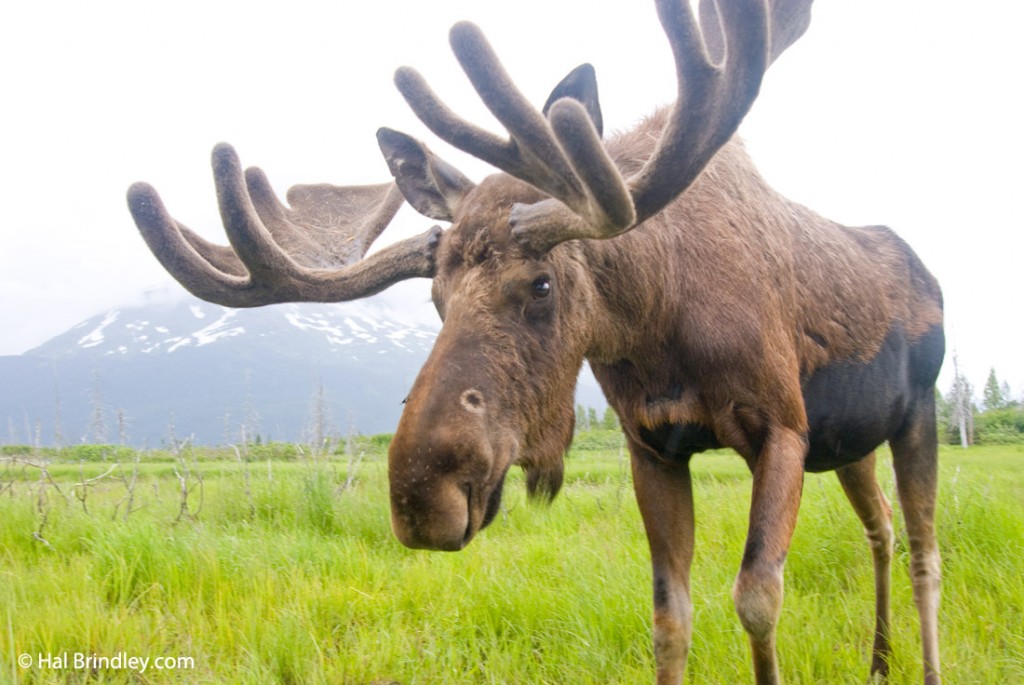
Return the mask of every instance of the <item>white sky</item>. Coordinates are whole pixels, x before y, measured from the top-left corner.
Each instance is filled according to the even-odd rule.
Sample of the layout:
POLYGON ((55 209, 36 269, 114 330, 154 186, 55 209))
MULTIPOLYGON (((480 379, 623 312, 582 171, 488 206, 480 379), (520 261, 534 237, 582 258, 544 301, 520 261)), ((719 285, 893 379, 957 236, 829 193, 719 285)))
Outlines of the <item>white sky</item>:
MULTIPOLYGON (((674 96, 670 56, 650 1, 526 0, 503 4, 452 0, 364 2, 297 0, 272 4, 264 2, 57 1, 4 3, 0 13, 0 187, 5 208, 0 226, 0 354, 18 354, 95 313, 137 300, 145 289, 169 280, 138 236, 125 206, 124 191, 136 179, 154 183, 177 218, 222 243, 207 155, 221 139, 235 144, 245 163, 262 166, 280 192, 297 182, 370 183, 389 179, 374 138, 376 127, 386 125, 413 133, 477 178, 488 170, 438 142, 414 119, 390 82, 396 66, 416 65, 456 110, 483 124, 489 122, 446 45, 448 27, 459 18, 481 24, 522 89, 540 104, 563 74, 585 60, 597 67, 607 128, 622 129, 674 96)), ((981 387, 991 365, 1019 393, 1024 387, 1024 257, 1020 196, 1023 192, 1024 46, 1019 38, 1024 5, 1010 0, 818 0, 809 33, 774 66, 742 131, 762 171, 779 190, 830 217, 849 224, 888 223, 912 244, 943 284, 947 305, 947 335, 976 386, 981 387)), ((431 222, 405 212, 387 235, 399 237, 424 230, 431 222)), ((422 300, 421 291, 405 288, 399 296, 422 300)))

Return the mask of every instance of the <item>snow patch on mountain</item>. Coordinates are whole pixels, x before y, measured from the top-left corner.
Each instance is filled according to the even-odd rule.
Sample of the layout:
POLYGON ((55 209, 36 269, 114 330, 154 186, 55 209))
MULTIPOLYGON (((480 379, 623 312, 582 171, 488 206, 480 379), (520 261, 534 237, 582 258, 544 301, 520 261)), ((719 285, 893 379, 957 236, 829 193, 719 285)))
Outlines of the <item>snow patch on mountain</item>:
POLYGON ((196 346, 199 347, 213 343, 220 339, 237 336, 245 333, 245 328, 242 326, 230 326, 230 322, 238 312, 235 310, 225 308, 220 318, 213 323, 200 330, 193 333, 192 336, 196 341, 196 346))
POLYGON ((105 339, 104 330, 118 319, 120 311, 110 311, 103 319, 98 326, 85 336, 78 340, 79 347, 88 348, 97 346, 103 343, 105 339))
POLYGON ((329 340, 333 342, 342 343, 346 342, 345 332, 333 325, 327 320, 321 317, 312 317, 301 313, 294 308, 285 312, 284 316, 288 323, 294 327, 302 331, 311 331, 325 334, 329 340))
MULTIPOLYGON (((165 342, 172 343, 167 349, 167 353, 172 353, 179 348, 184 346, 191 345, 192 339, 188 337, 184 338, 177 337, 169 339, 165 342)), ((151 351, 154 348, 150 348, 151 351)))

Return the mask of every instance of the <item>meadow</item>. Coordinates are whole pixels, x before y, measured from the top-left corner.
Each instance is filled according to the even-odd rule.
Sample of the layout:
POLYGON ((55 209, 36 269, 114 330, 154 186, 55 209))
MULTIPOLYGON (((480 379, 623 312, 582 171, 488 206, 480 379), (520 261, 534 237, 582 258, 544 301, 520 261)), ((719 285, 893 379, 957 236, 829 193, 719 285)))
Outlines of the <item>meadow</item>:
MULTIPOLYGON (((521 476, 510 477, 502 514, 466 550, 453 554, 406 550, 390 534, 383 441, 361 441, 357 455, 253 454, 225 449, 140 454, 120 461, 50 462, 45 471, 25 463, 32 455, 0 462, 0 683, 279 683, 375 685, 454 683, 652 683, 650 570, 646 542, 632 492, 627 461, 612 439, 579 440, 567 460, 566 487, 550 506, 526 502, 521 476)), ((1024 683, 1024 446, 943 448, 939 523, 944 575, 941 637, 945 682, 963 685, 1024 683)), ((866 683, 873 622, 872 571, 866 540, 833 475, 808 475, 798 527, 786 569, 786 599, 778 640, 784 681, 795 684, 866 683)), ((731 685, 751 681, 747 643, 729 597, 743 547, 751 476, 739 458, 729 453, 708 453, 694 458, 698 535, 693 577, 695 628, 687 682, 731 685)), ((921 681, 916 619, 908 577, 905 538, 900 523, 893 577, 894 685, 921 681)), ((893 492, 889 455, 882 453, 878 472, 888 494, 893 492)))

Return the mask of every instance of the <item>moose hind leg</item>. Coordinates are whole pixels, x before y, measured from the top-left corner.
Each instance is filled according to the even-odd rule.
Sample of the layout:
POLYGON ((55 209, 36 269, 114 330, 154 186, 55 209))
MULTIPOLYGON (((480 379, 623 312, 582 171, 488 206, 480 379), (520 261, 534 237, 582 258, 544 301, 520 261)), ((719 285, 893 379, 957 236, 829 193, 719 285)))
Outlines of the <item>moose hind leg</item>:
POLYGON ((918 401, 900 435, 890 441, 899 496, 906 526, 911 554, 910 569, 914 598, 920 619, 925 685, 937 685, 941 684, 938 636, 938 611, 940 599, 941 567, 934 525, 937 487, 937 437, 933 392, 928 392, 918 401))
POLYGON ((871 674, 885 678, 888 674, 888 662, 891 651, 889 636, 889 616, 891 565, 893 554, 893 543, 892 508, 877 482, 875 472, 876 454, 872 452, 863 459, 835 470, 846 495, 864 527, 871 549, 874 567, 875 587, 875 627, 871 668, 871 674))

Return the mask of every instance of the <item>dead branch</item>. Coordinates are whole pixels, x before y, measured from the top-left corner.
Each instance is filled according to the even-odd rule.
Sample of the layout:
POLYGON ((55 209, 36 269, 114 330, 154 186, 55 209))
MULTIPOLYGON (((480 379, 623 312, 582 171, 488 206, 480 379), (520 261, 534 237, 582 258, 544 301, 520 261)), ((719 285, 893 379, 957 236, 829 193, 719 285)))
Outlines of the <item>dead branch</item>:
POLYGON ((249 515, 250 519, 254 519, 256 515, 256 509, 251 489, 250 475, 248 453, 244 460, 242 454, 236 445, 232 444, 230 445, 235 452, 237 460, 242 468, 244 490, 249 506, 249 515))
POLYGON ((338 489, 338 495, 344 492, 354 485, 357 473, 365 455, 365 451, 360 451, 357 455, 350 452, 349 456, 345 481, 341 485, 338 489))
POLYGON ((100 481, 110 476, 116 468, 120 467, 120 463, 115 463, 109 467, 107 471, 95 477, 88 479, 84 479, 84 461, 80 465, 80 473, 81 481, 71 486, 71 491, 81 503, 83 510, 87 515, 91 515, 87 507, 87 499, 89 488, 94 486, 100 481))
POLYGON ((59 493, 66 503, 70 502, 58 484, 54 481, 47 468, 45 462, 38 463, 28 460, 12 457, 1 457, 0 461, 7 461, 5 462, 20 464, 25 467, 31 467, 40 470, 40 481, 41 487, 45 484, 49 484, 59 493))
POLYGON ((194 521, 196 520, 202 508, 204 499, 204 483, 202 473, 198 471, 194 472, 188 466, 183 457, 179 453, 178 458, 179 463, 174 465, 173 470, 179 482, 179 492, 180 498, 178 514, 174 522, 175 525, 184 518, 194 521), (189 500, 193 492, 198 488, 199 494, 199 502, 194 512, 190 509, 189 500), (196 481, 190 485, 191 480, 196 481), (180 464, 182 471, 178 468, 180 464))

